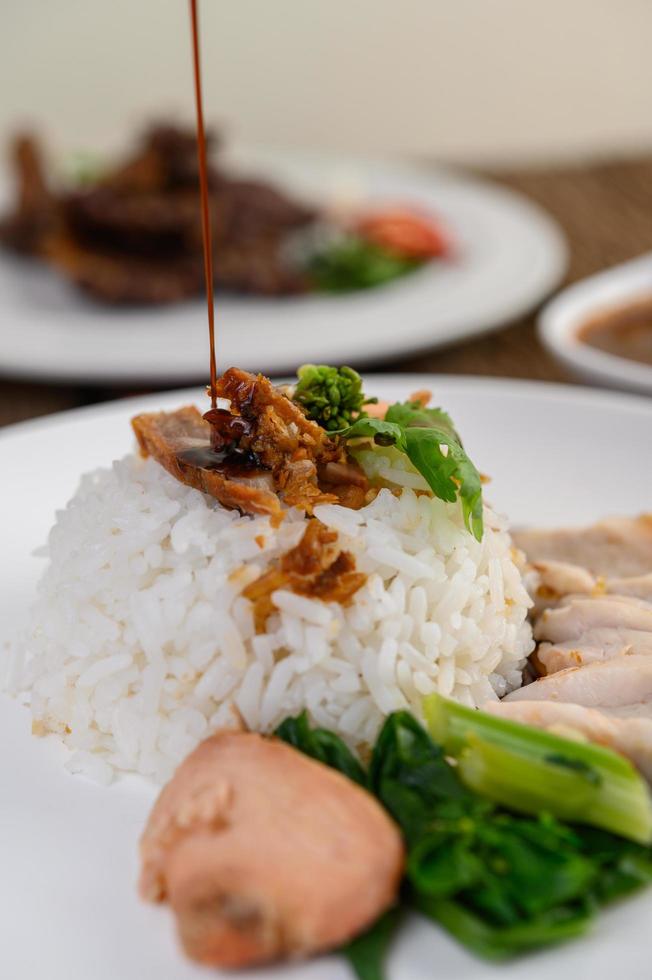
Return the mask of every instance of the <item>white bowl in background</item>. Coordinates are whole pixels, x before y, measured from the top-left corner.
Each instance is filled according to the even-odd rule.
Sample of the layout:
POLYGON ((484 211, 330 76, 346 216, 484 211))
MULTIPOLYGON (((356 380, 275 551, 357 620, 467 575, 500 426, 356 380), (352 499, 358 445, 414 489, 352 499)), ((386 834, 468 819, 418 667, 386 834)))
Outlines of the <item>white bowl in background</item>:
POLYGON ((602 313, 652 296, 652 252, 638 258, 577 282, 561 292, 545 306, 539 317, 539 336, 545 347, 566 366, 584 378, 593 382, 652 395, 652 366, 601 351, 579 340, 578 332, 583 325, 602 313))

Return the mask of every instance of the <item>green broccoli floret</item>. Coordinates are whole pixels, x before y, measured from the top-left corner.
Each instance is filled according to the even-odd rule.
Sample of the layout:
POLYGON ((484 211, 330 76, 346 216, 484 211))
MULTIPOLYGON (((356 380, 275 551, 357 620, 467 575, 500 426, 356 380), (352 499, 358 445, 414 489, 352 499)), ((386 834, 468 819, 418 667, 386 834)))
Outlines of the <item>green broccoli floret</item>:
POLYGON ((366 416, 363 410, 364 405, 378 402, 376 398, 366 398, 362 389, 362 379, 356 371, 346 366, 338 368, 325 365, 307 365, 300 367, 297 373, 298 379, 293 398, 295 402, 302 406, 308 418, 317 422, 328 431, 335 431, 350 426, 355 419, 366 416))

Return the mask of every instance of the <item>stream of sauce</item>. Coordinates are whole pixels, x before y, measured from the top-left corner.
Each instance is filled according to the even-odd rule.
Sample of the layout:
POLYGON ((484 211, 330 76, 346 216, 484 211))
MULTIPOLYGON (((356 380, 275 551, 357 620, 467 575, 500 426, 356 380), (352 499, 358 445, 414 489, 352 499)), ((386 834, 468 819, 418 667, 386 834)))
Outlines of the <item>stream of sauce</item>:
POLYGON ((238 437, 251 431, 252 423, 245 418, 234 416, 227 410, 217 406, 217 373, 215 343, 213 268, 213 256, 208 179, 206 141, 204 122, 198 12, 196 0, 190 0, 195 103, 196 108, 197 146, 199 173, 203 246, 210 350, 210 387, 211 409, 203 416, 210 426, 210 441, 206 445, 185 450, 177 454, 178 460, 183 464, 198 468, 222 472, 228 478, 242 478, 254 476, 259 462, 253 454, 232 449, 232 444, 237 444, 238 437))
POLYGON ((197 144, 200 184, 203 246, 210 348, 210 387, 211 409, 215 411, 217 404, 217 396, 216 392, 217 376, 215 342, 213 275, 213 255, 208 187, 206 143, 204 126, 198 16, 197 0, 190 0, 194 78, 197 130, 197 144))

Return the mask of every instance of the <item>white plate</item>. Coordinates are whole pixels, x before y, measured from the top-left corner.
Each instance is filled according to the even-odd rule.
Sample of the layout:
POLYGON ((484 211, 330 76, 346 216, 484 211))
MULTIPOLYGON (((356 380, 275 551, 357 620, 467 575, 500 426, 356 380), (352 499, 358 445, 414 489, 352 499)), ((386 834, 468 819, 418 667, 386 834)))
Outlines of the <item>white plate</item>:
MULTIPOLYGON (((177 949, 169 910, 142 905, 136 897, 137 844, 155 789, 133 776, 105 789, 68 774, 60 765, 65 752, 56 741, 31 738, 27 709, 0 695, 0 975, 15 980, 195 980, 220 974, 202 971, 185 960, 177 949)), ((494 476, 488 492, 493 502, 518 522, 588 522, 609 513, 635 514, 651 505, 652 457, 646 450, 652 428, 652 404, 634 397, 522 382, 438 378, 431 376, 377 377, 367 387, 387 399, 404 398, 416 388, 430 387, 458 424, 470 453, 482 470, 494 476)), ((131 449, 129 418, 138 410, 176 407, 199 394, 195 391, 153 396, 65 414, 9 428, 0 437, 4 467, 0 516, 2 551, 0 624, 4 633, 16 625, 26 609, 41 563, 29 553, 44 540, 55 511, 72 493, 81 472, 105 463, 131 449)), ((592 936, 499 968, 477 961, 433 924, 414 918, 405 928, 391 958, 388 980, 494 980, 499 975, 518 980, 527 972, 528 980, 613 980, 614 975, 643 980, 650 978, 648 929, 652 911, 652 892, 603 912, 592 936)), ((248 980, 351 980, 343 961, 332 957, 306 964, 247 973, 248 980)))
POLYGON ((578 340, 578 329, 589 320, 605 311, 652 295, 652 252, 581 281, 565 289, 544 308, 539 319, 539 334, 545 346, 569 368, 588 380, 652 395, 652 367, 596 349, 578 340))
MULTIPOLYGON (((306 155, 234 150, 229 156, 244 168, 269 176, 314 201, 330 200, 334 195, 357 196, 365 203, 409 203, 441 216, 457 243, 458 258, 435 262, 396 283, 357 294, 269 299, 237 297, 217 297, 218 363, 277 373, 294 369, 303 362, 333 362, 363 365, 454 342, 496 327, 527 312, 559 283, 566 264, 566 245, 552 220, 528 200, 495 185, 441 171, 428 172, 405 166, 306 155)), ((82 379, 86 383, 151 381, 160 384, 205 379, 208 366, 206 312, 201 300, 160 308, 110 309, 86 299, 49 269, 0 254, 0 372, 58 380, 82 379)))

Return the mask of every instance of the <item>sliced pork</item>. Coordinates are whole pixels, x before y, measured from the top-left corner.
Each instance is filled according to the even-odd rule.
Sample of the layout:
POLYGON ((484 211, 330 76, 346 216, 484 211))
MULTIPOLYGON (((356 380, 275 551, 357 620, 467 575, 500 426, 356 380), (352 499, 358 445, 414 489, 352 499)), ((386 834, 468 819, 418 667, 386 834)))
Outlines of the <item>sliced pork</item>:
POLYGON ((544 676, 507 696, 502 703, 486 706, 489 711, 544 728, 572 729, 627 756, 652 781, 652 515, 644 515, 635 519, 613 518, 583 529, 521 531, 514 534, 516 545, 523 550, 536 577, 534 637, 540 641, 531 665, 544 676))
POLYGON ((537 607, 544 608, 549 606, 565 596, 571 594, 581 594, 592 595, 601 591, 598 581, 589 571, 576 565, 565 562, 549 560, 551 561, 535 561, 531 563, 538 575, 539 584, 534 597, 537 607))
POLYGON ((602 628, 620 629, 652 633, 652 605, 642 600, 627 596, 602 596, 593 598, 587 597, 568 597, 556 608, 544 611, 535 624, 534 634, 536 639, 560 642, 579 639, 590 631, 602 628))
POLYGON ((551 561, 534 561, 530 566, 537 574, 537 586, 533 596, 536 612, 553 605, 568 595, 584 595, 597 597, 603 595, 623 595, 643 599, 652 603, 652 572, 640 575, 627 577, 607 577, 595 576, 585 569, 567 562, 551 561))
POLYGON ((553 643, 543 642, 538 646, 536 656, 547 674, 569 667, 578 667, 589 663, 627 654, 634 654, 648 656, 652 656, 652 633, 621 628, 597 628, 583 633, 579 638, 565 642, 553 643))
POLYGON ((504 700, 508 703, 520 701, 542 701, 565 702, 591 707, 611 709, 638 705, 652 701, 652 657, 636 655, 626 655, 580 667, 572 667, 541 678, 508 694, 504 700))
POLYGON ((524 551, 529 562, 534 563, 554 561, 575 565, 590 572, 593 576, 607 578, 646 575, 652 571, 652 514, 645 514, 635 518, 609 518, 589 527, 552 530, 544 529, 528 529, 512 532, 517 547, 524 551))
POLYGON ((605 581, 605 587, 607 592, 617 594, 631 596, 640 598, 652 603, 652 570, 649 573, 636 576, 615 578, 607 578, 605 581))

